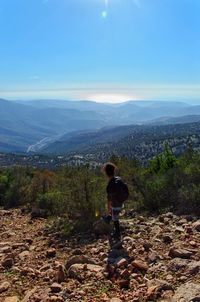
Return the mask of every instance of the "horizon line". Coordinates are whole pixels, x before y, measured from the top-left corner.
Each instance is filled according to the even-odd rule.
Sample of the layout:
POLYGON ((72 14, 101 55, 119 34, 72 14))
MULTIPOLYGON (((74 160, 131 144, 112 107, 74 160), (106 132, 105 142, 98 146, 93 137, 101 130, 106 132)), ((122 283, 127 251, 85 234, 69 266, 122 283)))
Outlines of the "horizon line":
POLYGON ((0 96, 0 101, 17 102, 30 102, 34 101, 38 102, 43 101, 47 101, 65 102, 85 102, 98 103, 105 104, 114 105, 133 102, 137 103, 141 102, 157 102, 184 103, 188 104, 191 103, 200 103, 200 97, 199 99, 193 98, 194 99, 189 98, 185 99, 179 99, 181 100, 176 99, 172 100, 168 99, 153 99, 149 98, 145 99, 138 99, 132 100, 134 99, 124 100, 125 101, 121 100, 120 102, 98 101, 94 99, 67 99, 45 98, 38 98, 22 99, 14 98, 16 99, 10 98, 5 98, 0 96))

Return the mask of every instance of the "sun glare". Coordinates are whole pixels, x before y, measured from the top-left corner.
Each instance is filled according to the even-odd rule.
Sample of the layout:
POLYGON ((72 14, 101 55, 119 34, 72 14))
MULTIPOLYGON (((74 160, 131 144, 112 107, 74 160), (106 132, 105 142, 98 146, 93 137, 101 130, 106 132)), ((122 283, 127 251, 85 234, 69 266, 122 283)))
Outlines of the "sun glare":
POLYGON ((101 13, 101 17, 105 19, 106 17, 107 19, 108 13, 108 0, 104 0, 104 9, 101 13))
POLYGON ((103 17, 101 18, 106 18, 108 14, 107 11, 102 11, 101 16, 103 17))
POLYGON ((87 98, 89 100, 94 101, 94 100, 98 102, 115 103, 119 103, 127 101, 136 99, 137 98, 131 95, 123 94, 95 94, 97 95, 92 95, 87 98))

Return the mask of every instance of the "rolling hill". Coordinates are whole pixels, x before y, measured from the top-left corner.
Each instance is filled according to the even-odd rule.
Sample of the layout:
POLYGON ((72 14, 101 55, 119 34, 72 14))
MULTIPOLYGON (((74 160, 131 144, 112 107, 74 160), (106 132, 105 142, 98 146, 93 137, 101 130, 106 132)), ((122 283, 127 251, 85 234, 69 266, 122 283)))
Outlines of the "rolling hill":
POLYGON ((0 152, 26 152, 29 146, 35 144, 39 141, 47 137, 53 140, 59 136, 72 131, 84 129, 95 129, 104 126, 103 116, 97 112, 85 111, 79 111, 75 109, 45 108, 40 109, 29 105, 29 106, 3 100, 0 100, 0 152))
POLYGON ((173 151, 176 155, 180 154, 190 145, 196 150, 200 150, 200 122, 194 123, 179 124, 165 125, 136 125, 124 126, 109 128, 104 128, 94 132, 82 133, 78 133, 67 138, 54 143, 43 149, 43 153, 62 154, 77 154, 101 162, 109 159, 113 154, 130 158, 135 158, 143 162, 145 162, 163 151, 166 144, 170 146, 173 151))
MULTIPOLYGON (((85 145, 85 132, 89 133, 88 137, 93 137, 87 143, 89 147, 91 141, 100 141, 104 142, 105 137, 98 130, 103 127, 103 132, 106 131, 106 137, 109 137, 108 131, 113 127, 133 124, 138 125, 149 123, 158 124, 169 124, 190 122, 197 121, 200 114, 200 105, 190 105, 184 102, 150 101, 133 101, 117 104, 100 103, 88 101, 65 101, 55 100, 9 101, 0 99, 0 152, 28 152, 26 151, 38 152, 49 145, 49 150, 53 150, 52 143, 58 141, 55 145, 55 152, 65 150, 67 152, 78 148, 76 147, 85 145), (70 139, 67 149, 62 147, 65 138, 70 139), (56 144, 59 144, 59 148, 57 148, 56 144)), ((116 139, 114 131, 110 133, 110 138, 116 139)), ((123 130, 120 130, 121 136, 123 136, 123 130)))

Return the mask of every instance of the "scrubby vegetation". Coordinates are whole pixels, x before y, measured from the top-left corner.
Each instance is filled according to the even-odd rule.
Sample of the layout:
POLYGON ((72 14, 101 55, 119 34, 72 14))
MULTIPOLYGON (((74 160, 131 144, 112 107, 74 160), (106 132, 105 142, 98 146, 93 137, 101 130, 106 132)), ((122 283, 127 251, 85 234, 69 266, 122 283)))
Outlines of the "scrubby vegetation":
POLYGON ((148 161, 163 152, 166 144, 171 148, 176 156, 179 156, 185 152, 189 143, 195 151, 200 151, 200 122, 195 123, 162 125, 132 125, 109 128, 104 128, 94 132, 78 134, 72 137, 70 137, 60 142, 56 142, 47 147, 46 152, 54 154, 66 154, 71 151, 70 155, 80 155, 97 162, 102 162, 106 161, 114 154, 117 156, 124 156, 130 159, 138 158, 137 160, 146 165, 148 161))
MULTIPOLYGON (((0 206, 6 208, 24 206, 29 209, 36 208, 40 208, 45 210, 49 216, 57 216, 64 217, 67 230, 82 230, 90 227, 94 220, 98 217, 105 211, 106 203, 106 196, 105 189, 107 181, 99 169, 92 169, 89 165, 78 167, 66 167, 57 171, 39 170, 29 168, 15 167, 8 169, 2 169, 0 172, 0 206)), ((146 167, 142 167, 137 161, 112 156, 111 160, 118 165, 121 177, 128 183, 130 191, 130 199, 126 204, 126 208, 133 208, 138 211, 144 211, 154 213, 160 213, 170 210, 180 214, 191 214, 200 215, 200 153, 196 153, 190 147, 181 157, 176 158, 167 146, 164 152, 150 161, 146 167)))

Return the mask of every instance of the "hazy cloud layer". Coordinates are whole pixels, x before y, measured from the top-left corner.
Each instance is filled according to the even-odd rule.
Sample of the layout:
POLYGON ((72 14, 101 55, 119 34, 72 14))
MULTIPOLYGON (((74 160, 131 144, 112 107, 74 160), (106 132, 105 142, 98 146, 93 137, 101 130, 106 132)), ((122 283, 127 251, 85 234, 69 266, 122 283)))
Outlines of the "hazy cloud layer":
POLYGON ((139 85, 141 86, 114 84, 112 87, 106 84, 92 85, 91 86, 85 85, 72 85, 54 88, 46 88, 46 87, 38 89, 34 88, 7 89, 9 90, 0 89, 0 98, 10 98, 17 99, 15 98, 25 99, 44 98, 81 100, 85 99, 90 100, 95 100, 101 102, 107 101, 110 102, 117 102, 131 100, 142 100, 149 99, 168 100, 189 99, 191 98, 200 100, 200 85, 139 85))

